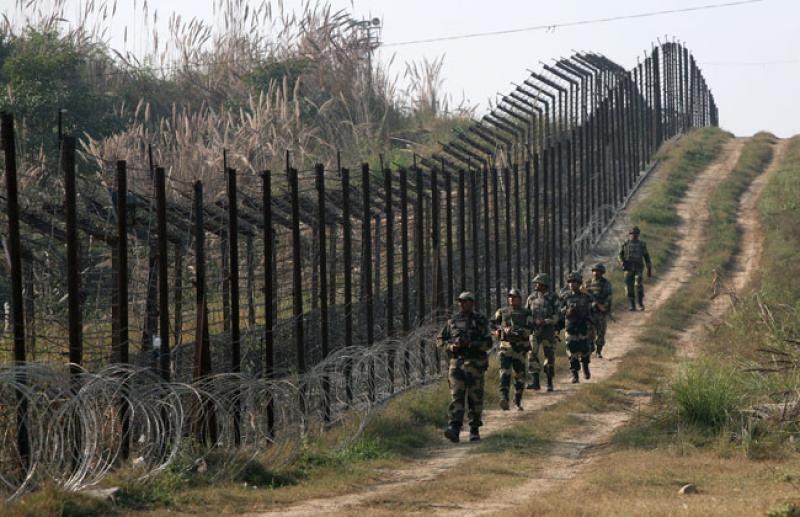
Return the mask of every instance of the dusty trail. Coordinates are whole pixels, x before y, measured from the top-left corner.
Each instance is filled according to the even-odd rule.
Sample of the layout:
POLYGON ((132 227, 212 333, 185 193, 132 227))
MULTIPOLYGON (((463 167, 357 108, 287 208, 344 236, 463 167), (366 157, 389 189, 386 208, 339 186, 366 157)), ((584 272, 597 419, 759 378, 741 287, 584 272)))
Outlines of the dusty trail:
POLYGON ((679 339, 678 352, 688 357, 695 357, 702 342, 695 337, 703 335, 707 328, 716 324, 725 313, 735 302, 737 297, 754 278, 758 274, 763 248, 763 241, 760 218, 758 212, 758 200, 774 170, 782 163, 787 150, 789 141, 784 139, 777 141, 773 148, 773 157, 767 169, 754 180, 741 198, 737 219, 742 232, 738 251, 733 265, 727 276, 720 278, 715 287, 715 295, 705 312, 697 317, 690 328, 686 329, 679 339))
MULTIPOLYGON (((704 225, 708 218, 708 202, 717 185, 730 173, 737 161, 745 140, 736 138, 726 144, 719 158, 700 174, 690 187, 684 200, 677 208, 683 222, 673 264, 669 269, 660 273, 656 281, 646 285, 647 312, 624 312, 615 315, 616 321, 610 323, 604 359, 592 361, 592 382, 602 381, 614 374, 622 357, 635 347, 653 312, 680 288, 698 260, 704 225)), ((388 500, 407 487, 432 480, 460 464, 474 450, 474 445, 462 443, 458 445, 444 445, 430 448, 424 458, 407 468, 387 471, 381 482, 362 487, 358 491, 328 498, 313 499, 294 506, 275 508, 255 515, 279 514, 289 516, 324 514, 349 514, 374 510, 380 507, 380 501, 388 500)), ((586 461, 582 454, 588 449, 607 440, 630 417, 626 412, 585 415, 585 424, 565 431, 559 438, 553 468, 548 466, 548 478, 529 478, 506 495, 503 506, 488 504, 484 507, 471 504, 467 507, 438 507, 431 501, 426 501, 427 513, 450 514, 473 514, 490 513, 520 506, 532 497, 554 488, 554 481, 572 478, 586 461), (586 441, 579 441, 577 437, 591 437, 586 441)), ((557 357, 557 370, 562 374, 556 380, 556 392, 526 393, 524 412, 489 409, 484 412, 484 426, 480 432, 485 437, 509 427, 525 416, 574 395, 578 387, 569 383, 564 357, 557 357)), ((619 219, 607 236, 613 242, 627 233, 628 221, 624 217, 619 219)), ((613 263, 618 247, 612 244, 603 247, 604 255, 591 258, 613 263)), ((487 379, 487 388, 492 389, 497 379, 487 379)), ((625 296, 616 285, 616 296, 625 296)), ((646 185, 638 195, 649 190, 646 185)), ((661 171, 657 170, 653 174, 656 178, 661 171)))

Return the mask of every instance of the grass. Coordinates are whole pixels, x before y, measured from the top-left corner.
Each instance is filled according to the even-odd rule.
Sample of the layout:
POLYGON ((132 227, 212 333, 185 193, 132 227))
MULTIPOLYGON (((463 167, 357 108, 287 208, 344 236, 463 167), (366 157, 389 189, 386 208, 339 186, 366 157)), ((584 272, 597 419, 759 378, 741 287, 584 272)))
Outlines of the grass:
POLYGON ((733 414, 739 411, 744 395, 744 386, 737 369, 730 365, 722 365, 705 360, 691 363, 682 371, 672 385, 673 399, 677 408, 679 418, 684 422, 716 430, 723 428, 730 420, 733 414))

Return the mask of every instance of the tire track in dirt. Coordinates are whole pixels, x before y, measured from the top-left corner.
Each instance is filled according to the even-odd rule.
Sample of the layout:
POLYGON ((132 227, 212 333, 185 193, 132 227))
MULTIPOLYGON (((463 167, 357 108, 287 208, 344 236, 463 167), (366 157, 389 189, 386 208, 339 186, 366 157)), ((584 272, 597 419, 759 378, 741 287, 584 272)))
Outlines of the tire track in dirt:
POLYGON ((722 316, 736 303, 737 297, 754 278, 758 273, 764 245, 761 223, 758 208, 758 201, 772 174, 782 163, 788 148, 789 139, 777 140, 773 148, 773 157, 765 172, 756 177, 742 196, 737 217, 737 222, 741 231, 737 254, 727 277, 721 278, 713 298, 706 310, 697 317, 690 328, 682 333, 678 343, 678 352, 687 357, 695 357, 699 350, 699 341, 696 337, 701 336, 712 326, 716 325, 722 316))
MULTIPOLYGON (((708 203, 717 186, 731 171, 737 162, 745 140, 737 138, 726 143, 719 157, 696 177, 677 209, 682 220, 674 263, 647 287, 646 299, 648 310, 644 312, 623 312, 610 322, 604 359, 592 362, 592 382, 605 380, 615 372, 623 356, 635 347, 653 312, 680 288, 699 259, 698 243, 702 240, 703 229, 708 218, 708 203)), ((279 514, 286 516, 349 514, 366 511, 409 486, 430 481, 460 465, 475 448, 475 444, 462 443, 457 445, 442 445, 430 448, 422 459, 405 468, 387 471, 382 481, 361 488, 357 491, 332 497, 307 500, 300 504, 271 509, 251 515, 279 514)), ((626 423, 630 415, 626 413, 585 415, 586 426, 576 426, 564 432, 558 439, 563 450, 559 456, 564 459, 558 479, 573 477, 584 460, 582 453, 609 438, 615 430, 626 423), (577 441, 578 436, 592 438, 587 441, 577 441)), ((554 393, 526 393, 525 412, 485 409, 481 434, 486 437, 508 428, 521 419, 575 394, 580 385, 570 384, 564 368, 565 360, 559 356, 556 367, 561 371, 554 393)), ((538 493, 543 493, 554 481, 543 478, 530 478, 509 493, 519 500, 507 500, 504 508, 514 508, 538 493)), ((471 504, 467 507, 453 507, 433 509, 436 514, 491 513, 503 509, 495 506, 483 508, 471 504)), ((620 218, 606 239, 618 239, 627 233, 627 218, 620 218)), ((614 263, 617 248, 607 245, 608 255, 592 258, 614 263)), ((487 378, 488 390, 495 384, 487 378)), ((426 501, 430 513, 433 502, 426 501)), ((655 170, 653 176, 658 177, 660 171, 655 170)), ((621 288, 615 286, 618 297, 621 288)), ((639 195, 649 190, 645 187, 639 195)))
MULTIPOLYGON (((724 295, 715 296, 707 308, 689 328, 683 330, 678 337, 677 345, 679 352, 688 357, 694 356, 700 348, 701 337, 708 331, 709 326, 716 324, 735 303, 737 295, 741 294, 757 274, 763 250, 763 238, 758 210, 758 201, 772 173, 783 162, 789 140, 779 140, 774 147, 773 158, 765 171, 754 180, 740 199, 737 222, 742 230, 736 255, 729 275, 724 282, 724 295)), ((548 452, 547 476, 532 479, 520 486, 491 498, 502 503, 489 503, 462 509, 462 513, 467 510, 472 515, 492 514, 525 507, 535 497, 550 493, 557 489, 559 483, 576 477, 597 458, 588 454, 610 439, 618 428, 627 423, 631 415, 624 412, 611 412, 602 414, 583 415, 586 424, 566 430, 559 438, 557 445, 548 452), (569 441, 574 436, 592 436, 590 441, 569 441), (521 498, 517 494, 525 494, 521 498)), ((678 210, 685 222, 688 216, 702 216, 701 205, 690 206, 683 202, 678 210)), ((687 242, 699 249, 708 242, 708 236, 700 236, 694 240, 687 235, 687 242)), ((687 260, 675 267, 692 267, 695 262, 687 260)), ((645 404, 649 401, 649 397, 641 401, 645 404)), ((709 218, 706 210, 704 223, 709 218)))

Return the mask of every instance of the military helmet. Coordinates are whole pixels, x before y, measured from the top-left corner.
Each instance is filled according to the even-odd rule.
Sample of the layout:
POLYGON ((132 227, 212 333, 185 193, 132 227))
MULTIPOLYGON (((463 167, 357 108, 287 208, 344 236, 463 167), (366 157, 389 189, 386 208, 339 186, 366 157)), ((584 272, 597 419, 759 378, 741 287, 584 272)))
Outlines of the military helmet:
POLYGON ((464 291, 458 296, 457 301, 461 302, 464 301, 475 301, 475 298, 473 293, 469 291, 464 291))
POLYGON ((577 271, 572 271, 574 272, 570 272, 567 276, 567 282, 578 281, 576 282, 582 283, 582 278, 581 273, 577 271))
POLYGON ((550 285, 550 279, 548 274, 544 273, 538 273, 533 279, 533 283, 543 284, 544 285, 550 285))
POLYGON ((640 230, 638 226, 633 226, 629 232, 629 234, 633 234, 638 235, 640 234, 640 230))
POLYGON ((602 263, 597 263, 592 267, 592 271, 599 271, 604 273, 606 272, 606 268, 604 264, 602 263))
POLYGON ((508 291, 507 296, 510 297, 520 297, 521 299, 521 293, 518 289, 514 288, 512 288, 508 291))

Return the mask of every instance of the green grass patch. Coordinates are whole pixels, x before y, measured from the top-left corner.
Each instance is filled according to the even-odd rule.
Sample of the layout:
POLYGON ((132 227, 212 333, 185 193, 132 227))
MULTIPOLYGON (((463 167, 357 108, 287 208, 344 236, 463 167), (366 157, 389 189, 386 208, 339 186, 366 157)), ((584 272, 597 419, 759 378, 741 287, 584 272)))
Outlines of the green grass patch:
POLYGON ((736 368, 706 360, 687 364, 672 385, 673 398, 680 418, 685 422, 713 429, 721 429, 729 422, 733 414, 739 411, 742 402, 745 398, 745 387, 736 368))
POLYGON ((13 504, 5 506, 0 514, 10 517, 33 517, 50 516, 73 517, 85 517, 114 514, 115 509, 111 502, 95 499, 82 494, 65 492, 57 489, 52 486, 46 486, 36 492, 13 504))

